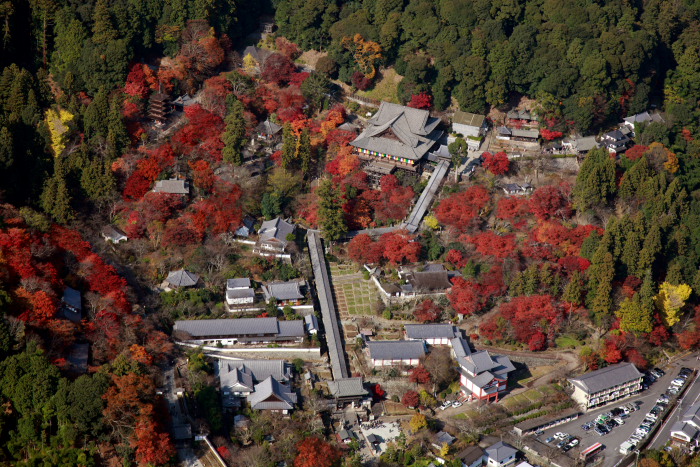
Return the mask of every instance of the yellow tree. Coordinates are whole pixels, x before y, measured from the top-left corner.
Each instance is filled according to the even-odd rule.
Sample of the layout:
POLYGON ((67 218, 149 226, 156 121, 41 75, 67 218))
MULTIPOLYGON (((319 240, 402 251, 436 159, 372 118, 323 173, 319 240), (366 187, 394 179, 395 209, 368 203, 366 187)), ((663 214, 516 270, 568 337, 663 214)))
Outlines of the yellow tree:
POLYGON ((415 433, 421 429, 427 427, 428 424, 426 416, 417 412, 412 418, 409 423, 411 430, 415 433))
POLYGON ((382 59, 382 48, 378 43, 371 41, 366 41, 361 34, 357 34, 353 37, 344 37, 341 42, 344 48, 352 52, 354 58, 363 74, 370 79, 374 78, 376 74, 376 63, 382 59))
POLYGON ((249 73, 253 73, 255 72, 258 65, 257 61, 253 58, 251 54, 249 53, 244 57, 242 62, 244 67, 245 71, 249 73))
POLYGON ((74 115, 67 111, 62 109, 56 110, 52 109, 48 109, 46 113, 46 122, 50 132, 53 152, 56 157, 60 156, 65 149, 67 138, 69 131, 68 122, 74 119, 74 115))
POLYGON ((666 322, 668 326, 672 326, 680 320, 680 311, 685 304, 685 301, 690 297, 692 290, 690 286, 686 284, 682 284, 675 286, 665 281, 660 287, 659 293, 657 296, 657 301, 662 308, 664 313, 666 322))
POLYGON ((444 459, 445 457, 449 455, 450 449, 449 445, 447 443, 443 443, 441 448, 440 451, 440 457, 444 459))

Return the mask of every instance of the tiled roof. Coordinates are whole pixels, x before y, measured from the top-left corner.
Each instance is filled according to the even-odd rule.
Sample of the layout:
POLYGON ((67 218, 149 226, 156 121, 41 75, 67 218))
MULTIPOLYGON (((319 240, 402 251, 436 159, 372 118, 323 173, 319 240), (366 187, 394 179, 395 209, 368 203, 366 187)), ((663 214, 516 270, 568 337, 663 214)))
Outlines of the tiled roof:
POLYGON ((254 60, 261 66, 262 66, 265 61, 274 53, 269 50, 260 48, 253 46, 247 46, 244 50, 242 56, 244 59, 247 55, 251 55, 254 60))
POLYGON ((308 330, 318 330, 319 328, 319 324, 317 319, 315 315, 311 314, 304 316, 304 321, 306 326, 308 330))
POLYGON ((275 239, 286 246, 287 242, 287 235, 295 231, 296 226, 278 217, 277 218, 263 222, 258 232, 261 241, 265 241, 275 239))
POLYGON ((226 299, 229 300, 239 299, 246 298, 255 298, 255 291, 251 288, 241 288, 239 289, 232 289, 226 290, 226 299))
POLYGON ((328 387, 332 396, 337 397, 342 397, 363 396, 368 394, 368 392, 364 387, 362 377, 354 377, 352 378, 343 378, 332 381, 328 381, 328 387))
POLYGON ((480 447, 475 445, 476 446, 469 446, 464 449, 456 454, 455 455, 456 458, 461 460, 465 465, 469 466, 475 462, 483 457, 484 451, 480 447))
POLYGON ((458 360, 459 362, 460 358, 466 357, 472 353, 468 342, 466 339, 459 337, 460 338, 455 338, 450 341, 451 346, 457 360, 458 360))
POLYGON ((78 310, 82 309, 81 297, 81 293, 79 291, 69 287, 66 287, 63 296, 62 301, 69 306, 78 310))
POLYGON ((593 371, 576 378, 569 379, 570 382, 584 391, 589 394, 595 393, 623 384, 639 379, 643 376, 632 363, 619 363, 597 370, 593 371))
POLYGON ((227 379, 229 374, 236 370, 243 371, 251 376, 254 382, 261 382, 271 376, 280 381, 287 381, 292 378, 291 367, 283 360, 229 360, 219 359, 219 375, 222 386, 227 379))
POLYGON ((102 228, 102 235, 107 238, 115 242, 118 242, 122 240, 126 240, 128 238, 126 234, 120 229, 112 225, 108 225, 102 228))
POLYGON ((444 290, 452 287, 452 285, 449 281, 447 271, 421 271, 412 273, 408 278, 409 281, 413 286, 415 290, 432 291, 444 290))
POLYGON ((595 148, 599 147, 600 145, 596 140, 595 136, 584 137, 575 139, 572 144, 577 151, 584 152, 588 151, 595 148))
POLYGON ((418 160, 422 158, 442 135, 442 131, 436 129, 440 119, 430 117, 429 112, 425 110, 411 108, 386 102, 382 102, 379 110, 369 122, 369 126, 350 144, 356 147, 411 160, 418 160), (393 134, 387 138, 387 131, 393 134))
POLYGON ((297 401, 297 395, 286 386, 270 376, 262 382, 255 385, 254 392, 247 397, 247 400, 253 409, 260 410, 292 410, 297 401))
POLYGON ((647 111, 634 115, 624 118, 624 121, 630 124, 638 123, 651 122, 664 122, 663 117, 659 113, 655 113, 651 114, 647 111))
POLYGON ((279 330, 278 337, 282 338, 283 337, 303 337, 306 335, 305 332, 304 322, 301 320, 293 320, 289 321, 278 321, 279 330))
POLYGON ((422 341, 409 341, 402 340, 398 341, 375 341, 366 343, 369 349, 370 357, 375 360, 396 360, 419 359, 425 355, 425 347, 422 341))
POLYGON ((247 288, 251 287, 251 282, 249 278, 236 278, 232 279, 228 279, 226 284, 226 288, 229 289, 243 288, 247 288))
POLYGON ((266 302, 272 298, 275 298, 280 301, 287 300, 299 300, 304 298, 304 296, 301 292, 300 287, 300 283, 297 281, 292 281, 288 282, 279 282, 267 284, 262 287, 266 302))
POLYGON ((493 359, 489 353, 489 352, 485 350, 481 350, 473 353, 465 359, 472 365, 469 369, 473 373, 477 374, 482 372, 491 370, 498 365, 493 359))
POLYGON ((186 332, 194 338, 200 337, 217 336, 235 336, 256 335, 260 334, 265 335, 277 335, 279 331, 278 320, 274 318, 251 318, 229 319, 180 320, 175 322, 173 330, 186 332))
POLYGON ((518 137, 535 138, 539 137, 539 130, 537 129, 519 129, 515 128, 511 130, 511 133, 513 137, 518 137))
POLYGON ((408 339, 419 339, 442 338, 449 338, 451 339, 459 336, 459 333, 453 325, 449 324, 405 324, 406 335, 408 339))
POLYGON ((484 124, 485 116, 471 113, 469 113, 458 110, 455 113, 452 120, 454 124, 455 123, 464 125, 469 126, 480 127, 484 124))
POLYGON ((181 194, 189 194, 189 184, 186 180, 176 179, 170 179, 168 180, 161 180, 157 181, 153 189, 154 192, 158 193, 181 194))
POLYGON ((262 122, 256 127, 256 132, 269 135, 274 135, 278 133, 282 128, 281 126, 273 122, 268 119, 262 122))
POLYGON ((485 450, 487 456, 492 459, 500 463, 501 462, 516 454, 517 454, 518 450, 506 443, 499 441, 485 450))
POLYGON ((196 285, 199 280, 199 276, 191 272, 181 269, 182 270, 173 271, 169 273, 165 281, 170 285, 174 287, 190 287, 196 285))

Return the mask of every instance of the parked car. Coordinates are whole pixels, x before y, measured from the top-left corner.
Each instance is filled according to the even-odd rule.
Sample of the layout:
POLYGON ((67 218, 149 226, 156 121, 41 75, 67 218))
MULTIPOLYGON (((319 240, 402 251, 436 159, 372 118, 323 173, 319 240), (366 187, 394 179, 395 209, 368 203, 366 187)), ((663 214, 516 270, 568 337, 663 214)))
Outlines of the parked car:
POLYGON ((554 436, 554 438, 558 440, 562 440, 568 437, 569 435, 565 433, 559 432, 557 432, 554 436))
POLYGON ((574 438, 569 441, 568 446, 573 447, 577 446, 579 443, 580 442, 579 439, 574 437, 574 438))
POLYGON ((553 436, 548 437, 545 441, 547 444, 548 442, 548 444, 553 442, 556 438, 553 436))
POLYGON ((625 424, 624 420, 620 417, 615 417, 614 420, 618 425, 619 426, 621 426, 625 424))
POLYGON ((662 370, 656 367, 651 370, 655 372, 662 376, 665 375, 665 372, 662 370))
POLYGON ((440 407, 441 411, 442 409, 443 411, 452 406, 452 401, 445 401, 440 407))
POLYGON ((452 404, 452 407, 457 408, 461 407, 463 405, 462 403, 458 401, 454 401, 452 404))
POLYGON ((599 426, 596 426, 595 431, 599 436, 603 436, 607 434, 608 432, 602 429, 601 430, 601 425, 597 425, 599 426))

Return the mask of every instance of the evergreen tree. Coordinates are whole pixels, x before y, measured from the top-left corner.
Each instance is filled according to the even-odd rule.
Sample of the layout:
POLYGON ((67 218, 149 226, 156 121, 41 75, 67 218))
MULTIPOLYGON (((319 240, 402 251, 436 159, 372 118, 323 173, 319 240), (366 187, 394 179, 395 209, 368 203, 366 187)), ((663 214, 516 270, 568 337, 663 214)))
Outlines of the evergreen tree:
POLYGON ((71 197, 66 184, 65 172, 60 169, 55 171, 54 175, 46 183, 41 196, 41 202, 43 210, 58 222, 64 224, 73 219, 74 215, 71 205, 71 197))
POLYGON ((283 168, 288 169, 292 164, 295 158, 297 146, 297 139, 294 134, 292 130, 291 125, 285 123, 283 131, 282 165, 283 168))
POLYGON ((324 179, 319 186, 317 193, 319 200, 318 216, 320 226, 325 238, 331 241, 337 241, 347 232, 347 228, 342 207, 342 199, 338 190, 331 179, 324 179))
POLYGON ((637 275, 639 271, 638 268, 639 253, 642 247, 644 236, 644 224, 642 215, 638 214, 632 219, 625 217, 622 222, 624 233, 624 244, 622 249, 622 253, 619 258, 621 265, 624 269, 623 275, 637 275))
POLYGON ((107 121, 107 135, 106 140, 107 144, 106 148, 108 159, 115 159, 123 154, 129 143, 129 138, 123 118, 121 110, 121 100, 122 96, 119 92, 111 99, 107 121))
POLYGON ((640 294, 636 293, 633 297, 625 299, 621 304, 619 309, 617 310, 616 315, 620 320, 620 329, 626 332, 633 332, 637 334, 642 333, 650 333, 653 329, 653 309, 649 309, 642 305, 640 298, 640 294))
POLYGON ((653 223, 643 243, 643 247, 639 252, 639 256, 637 269, 640 271, 650 269, 653 274, 654 265, 658 256, 662 249, 662 244, 661 231, 657 223, 653 223))
POLYGON ((589 235, 583 242, 580 251, 580 256, 591 261, 599 245, 601 238, 600 234, 596 231, 592 231, 589 235))
POLYGON ((302 133, 299 139, 298 145, 297 156, 301 163, 301 168, 302 172, 306 177, 311 169, 312 159, 312 152, 310 140, 310 135, 309 131, 306 127, 302 133))
POLYGON ((583 288, 582 284, 583 282, 581 273, 578 271, 574 271, 571 275, 571 277, 565 288, 563 292, 562 299, 567 302, 573 305, 579 305, 583 303, 583 288))
POLYGON ((625 200, 630 200, 639 196, 639 192, 642 186, 653 174, 646 156, 642 156, 624 175, 620 186, 619 193, 620 197, 625 200))
POLYGON ((243 162, 242 150, 245 144, 246 126, 244 116, 244 105, 232 94, 227 97, 228 112, 225 119, 226 127, 222 137, 224 148, 222 152, 224 160, 235 165, 241 165, 243 162))
POLYGON ((267 192, 263 194, 261 202, 261 209, 263 217, 267 220, 273 219, 277 216, 282 213, 280 196, 276 192, 271 193, 267 192))
POLYGON ((85 135, 88 140, 98 137, 106 137, 105 130, 107 126, 104 124, 110 119, 110 107, 107 93, 105 89, 101 88, 96 94, 86 109, 83 118, 83 126, 85 135))
POLYGON ((82 171, 80 180, 81 186, 91 200, 97 202, 107 200, 114 196, 116 189, 116 185, 114 175, 109 166, 109 163, 101 161, 98 157, 87 163, 82 171))
POLYGON ((13 140, 12 134, 8 128, 3 125, 0 129, 0 171, 8 169, 13 163, 13 155, 14 151, 13 140))
POLYGON ((615 164, 605 147, 591 150, 582 164, 573 190, 574 202, 574 206, 577 210, 584 211, 597 206, 602 206, 606 205, 610 197, 614 194, 616 189, 615 178, 615 164))
POLYGON ((107 0, 97 0, 93 12, 93 27, 92 42, 97 45, 102 46, 106 46, 111 42, 116 40, 118 36, 111 17, 109 9, 109 4, 107 0))

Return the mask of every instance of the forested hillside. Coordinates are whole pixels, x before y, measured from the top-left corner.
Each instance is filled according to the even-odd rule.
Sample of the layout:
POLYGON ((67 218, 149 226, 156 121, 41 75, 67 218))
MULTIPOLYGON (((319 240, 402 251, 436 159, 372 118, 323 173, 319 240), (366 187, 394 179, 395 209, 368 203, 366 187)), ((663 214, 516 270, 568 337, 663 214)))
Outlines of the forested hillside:
POLYGON ((480 113, 490 106, 503 107, 514 92, 536 98, 552 123, 569 124, 584 132, 608 122, 616 123, 621 112, 632 114, 646 110, 650 102, 660 104, 665 93, 667 109, 679 124, 693 124, 693 116, 700 93, 695 77, 699 70, 697 56, 700 45, 699 4, 690 0, 674 2, 655 0, 641 2, 572 0, 519 1, 515 0, 369 0, 349 2, 314 0, 277 0, 276 19, 282 33, 303 47, 327 50, 338 66, 338 78, 349 83, 355 70, 352 49, 343 45, 343 38, 357 34, 380 45, 384 64, 393 65, 404 78, 400 85, 401 98, 407 102, 411 96, 425 90, 434 96, 434 104, 439 109, 446 108, 454 97, 463 110, 480 113))

